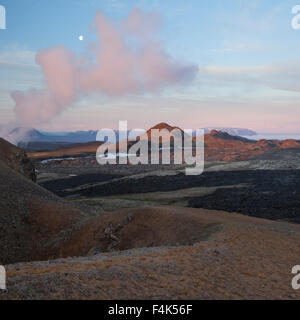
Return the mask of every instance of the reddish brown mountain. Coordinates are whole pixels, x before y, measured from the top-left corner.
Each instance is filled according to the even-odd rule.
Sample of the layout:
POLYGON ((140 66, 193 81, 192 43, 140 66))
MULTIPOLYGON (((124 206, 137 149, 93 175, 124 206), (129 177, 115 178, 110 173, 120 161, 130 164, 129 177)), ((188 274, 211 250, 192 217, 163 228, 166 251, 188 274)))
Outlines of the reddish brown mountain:
POLYGON ((294 139, 280 141, 278 140, 268 140, 262 139, 258 141, 249 140, 241 137, 232 136, 227 133, 220 131, 213 130, 210 134, 205 134, 205 159, 207 160, 214 161, 218 160, 223 161, 228 161, 245 160, 250 158, 254 156, 260 155, 267 152, 272 150, 276 150, 292 148, 300 148, 300 143, 294 139))
POLYGON ((177 129, 181 131, 182 133, 183 131, 182 129, 178 127, 172 126, 164 122, 162 122, 154 126, 147 131, 147 133, 151 132, 152 129, 163 130, 165 129, 169 131, 169 132, 175 129, 177 129))
MULTIPOLYGON (((167 142, 171 139, 169 139, 169 134, 167 133, 168 134, 165 133, 166 131, 171 132, 174 130, 175 130, 173 133, 175 137, 175 139, 182 139, 182 138, 185 134, 183 130, 182 129, 178 127, 172 126, 164 122, 163 122, 154 126, 148 130, 147 130, 145 138, 146 136, 150 142, 154 136, 155 137, 158 136, 159 138, 160 143, 167 142), (156 132, 156 130, 159 130, 159 132, 156 132)), ((143 139, 143 136, 141 136, 141 139, 143 139)))

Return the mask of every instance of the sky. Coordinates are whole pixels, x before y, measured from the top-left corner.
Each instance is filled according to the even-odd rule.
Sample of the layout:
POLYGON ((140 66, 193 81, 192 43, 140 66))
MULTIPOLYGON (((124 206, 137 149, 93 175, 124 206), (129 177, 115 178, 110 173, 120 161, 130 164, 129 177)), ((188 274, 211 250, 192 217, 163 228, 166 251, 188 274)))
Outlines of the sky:
MULTIPOLYGON (((46 49, 62 46, 79 57, 87 57, 91 53, 93 44, 97 39, 93 22, 99 11, 110 21, 117 23, 124 20, 135 8, 149 14, 154 13, 160 17, 157 36, 165 51, 178 66, 171 66, 176 71, 179 66, 196 66, 197 72, 189 81, 171 81, 166 85, 160 81, 160 90, 150 90, 147 85, 141 90, 134 90, 121 94, 112 94, 99 85, 95 90, 80 88, 78 96, 63 107, 48 121, 35 121, 34 128, 47 131, 96 130, 103 128, 117 128, 119 120, 127 120, 130 128, 147 128, 162 121, 185 128, 222 127, 233 127, 248 128, 261 133, 300 133, 300 30, 295 30, 291 27, 292 9, 298 3, 287 0, 254 0, 250 1, 238 0, 213 0, 207 1, 189 0, 26 0, 0 0, 0 4, 6 8, 7 29, 0 31, 0 127, 14 121, 16 103, 11 92, 19 91, 24 92, 33 89, 42 90, 48 84, 41 66, 36 60, 36 55, 46 49), (83 41, 79 40, 79 35, 83 35, 83 41)), ((39 119, 39 112, 35 118, 39 119)))

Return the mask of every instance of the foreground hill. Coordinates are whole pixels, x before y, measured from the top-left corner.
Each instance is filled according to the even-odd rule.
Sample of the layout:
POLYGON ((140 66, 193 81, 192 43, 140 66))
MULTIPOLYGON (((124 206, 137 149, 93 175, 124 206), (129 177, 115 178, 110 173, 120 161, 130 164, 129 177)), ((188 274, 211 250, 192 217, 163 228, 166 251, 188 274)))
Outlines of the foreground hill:
MULTIPOLYGON (((128 248, 129 243, 126 239, 130 236, 136 247, 164 245, 163 247, 134 249, 120 252, 102 253, 95 249, 88 257, 53 260, 48 262, 37 262, 7 266, 8 286, 9 290, 7 294, 2 294, 2 299, 179 299, 300 299, 300 292, 292 289, 291 284, 292 275, 291 270, 294 265, 299 264, 298 256, 300 237, 300 226, 247 217, 241 215, 200 209, 168 207, 144 208, 116 212, 113 216, 132 217, 132 226, 118 233, 107 230, 107 238, 127 245, 122 248, 128 248), (191 246, 187 241, 185 246, 174 246, 176 241, 182 241, 173 235, 175 224, 179 228, 181 237, 188 235, 187 231, 196 229, 195 222, 200 236, 190 235, 191 246), (163 222, 164 228, 160 228, 163 222)), ((89 231, 94 234, 95 240, 101 231, 94 227, 89 231)))

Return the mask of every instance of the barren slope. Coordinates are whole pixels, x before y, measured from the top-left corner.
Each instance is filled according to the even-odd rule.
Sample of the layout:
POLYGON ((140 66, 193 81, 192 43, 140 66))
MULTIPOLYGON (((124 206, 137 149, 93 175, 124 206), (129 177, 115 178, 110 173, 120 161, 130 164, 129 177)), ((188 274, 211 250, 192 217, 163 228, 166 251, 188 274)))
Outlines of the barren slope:
MULTIPOLYGON (((124 215, 133 214, 136 219, 146 211, 149 216, 166 216, 183 217, 187 215, 195 218, 202 226, 219 225, 218 230, 191 246, 169 247, 142 249, 96 255, 88 257, 64 259, 53 261, 11 265, 7 266, 8 284, 8 293, 1 296, 5 299, 265 299, 300 299, 300 292, 292 289, 291 284, 292 275, 291 270, 294 265, 299 263, 300 226, 247 217, 242 215, 199 209, 165 207, 159 208, 124 211, 124 215)), ((174 229, 165 227, 166 239, 171 236, 174 229)), ((138 225, 144 225, 141 220, 138 225)), ((178 223, 178 229, 183 227, 178 223)))
POLYGON ((50 257, 59 255, 59 247, 55 247, 50 241, 54 241, 60 231, 65 230, 66 236, 68 233, 68 228, 79 219, 81 215, 79 210, 75 209, 47 191, 0 163, 0 258, 0 264, 9 263, 19 261, 28 261, 36 259, 46 259, 50 257))

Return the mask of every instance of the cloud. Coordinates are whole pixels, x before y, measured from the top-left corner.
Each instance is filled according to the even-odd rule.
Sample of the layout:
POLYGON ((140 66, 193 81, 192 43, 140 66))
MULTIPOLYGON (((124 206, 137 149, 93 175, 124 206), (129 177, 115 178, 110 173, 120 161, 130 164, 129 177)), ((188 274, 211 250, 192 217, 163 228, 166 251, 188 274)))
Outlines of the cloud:
POLYGON ((125 6, 125 5, 124 1, 116 0, 106 0, 106 3, 109 8, 113 8, 114 9, 119 8, 117 9, 121 8, 124 8, 125 6))
POLYGON ((212 52, 215 53, 222 53, 220 54, 229 53, 234 53, 247 52, 258 51, 262 51, 263 49, 263 47, 262 46, 246 44, 247 43, 241 43, 237 44, 224 46, 224 48, 218 49, 213 49, 212 52))
POLYGON ((35 63, 35 58, 36 52, 29 50, 24 49, 20 49, 16 47, 12 48, 8 48, 0 53, 0 66, 2 67, 6 67, 27 68, 37 68, 36 64, 35 63))
POLYGON ((174 60, 166 51, 162 43, 159 39, 159 27, 161 19, 160 15, 155 13, 146 13, 138 9, 133 9, 127 18, 122 20, 118 23, 113 23, 99 11, 94 21, 94 28, 98 36, 98 41, 92 47, 92 60, 87 56, 79 57, 73 52, 62 46, 52 48, 38 52, 36 56, 36 62, 42 69, 45 80, 45 87, 39 90, 33 89, 26 92, 13 92, 12 97, 15 102, 14 110, 17 120, 27 126, 31 126, 52 120, 67 108, 82 95, 97 92, 111 97, 124 96, 130 94, 156 93, 170 86, 185 84, 193 79, 198 71, 197 66, 174 60))
POLYGON ((228 83, 237 82, 240 84, 253 85, 271 88, 275 90, 292 91, 300 92, 300 66, 298 62, 289 62, 291 63, 272 64, 268 65, 248 66, 227 67, 221 66, 199 66, 199 73, 200 81, 206 81, 208 80, 218 82, 224 82, 228 83))

